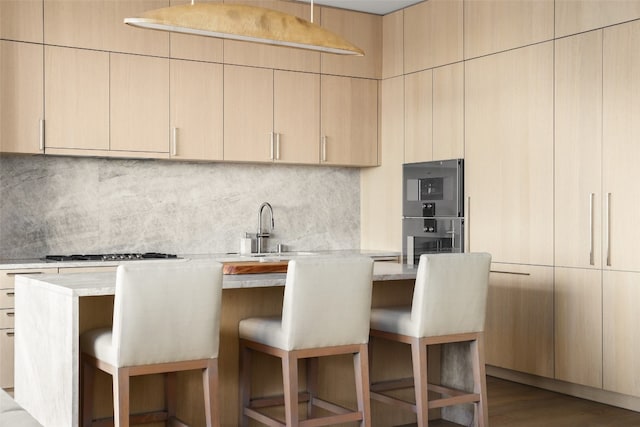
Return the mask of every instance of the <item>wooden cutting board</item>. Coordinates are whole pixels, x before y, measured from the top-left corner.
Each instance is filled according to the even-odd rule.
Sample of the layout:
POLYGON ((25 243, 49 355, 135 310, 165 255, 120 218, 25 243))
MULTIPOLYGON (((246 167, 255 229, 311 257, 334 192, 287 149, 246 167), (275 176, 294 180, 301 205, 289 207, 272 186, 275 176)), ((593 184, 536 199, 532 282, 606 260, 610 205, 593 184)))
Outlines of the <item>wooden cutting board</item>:
POLYGON ((242 274, 278 273, 287 273, 288 261, 261 262, 259 261, 235 261, 233 262, 223 262, 223 273, 227 275, 242 274))

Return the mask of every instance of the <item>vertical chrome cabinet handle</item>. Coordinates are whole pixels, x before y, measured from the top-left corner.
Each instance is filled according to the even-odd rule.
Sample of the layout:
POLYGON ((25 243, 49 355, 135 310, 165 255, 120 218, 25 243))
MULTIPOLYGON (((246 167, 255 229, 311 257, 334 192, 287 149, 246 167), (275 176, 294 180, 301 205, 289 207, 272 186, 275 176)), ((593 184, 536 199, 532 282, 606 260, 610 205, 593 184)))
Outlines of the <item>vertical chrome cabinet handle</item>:
POLYGON ((467 226, 466 243, 465 250, 466 252, 470 252, 471 223, 470 218, 471 214, 470 216, 471 209, 470 208, 471 202, 471 198, 469 195, 467 198, 467 205, 466 207, 467 215, 465 219, 467 226))
POLYGON ((327 153, 326 149, 327 141, 327 136, 322 136, 321 139, 321 160, 322 162, 326 162, 327 160, 327 153))
POLYGON ((45 120, 40 118, 39 123, 39 151, 43 151, 45 147, 45 120))
POLYGON ((276 160, 280 160, 280 133, 276 133, 276 151, 275 158, 276 160))
POLYGON ((177 152, 178 134, 178 128, 173 126, 172 131, 172 139, 171 144, 172 142, 171 155, 173 156, 177 156, 177 152))
POLYGON ((594 205, 594 201, 595 193, 590 193, 589 210, 589 216, 590 238, 590 265, 595 265, 594 248, 594 211, 593 213, 594 205))
POLYGON ((274 144, 275 134, 274 132, 270 132, 270 160, 274 160, 274 144))
POLYGON ((607 246, 606 265, 611 267, 611 199, 612 193, 607 193, 607 204, 606 208, 607 216, 607 246))

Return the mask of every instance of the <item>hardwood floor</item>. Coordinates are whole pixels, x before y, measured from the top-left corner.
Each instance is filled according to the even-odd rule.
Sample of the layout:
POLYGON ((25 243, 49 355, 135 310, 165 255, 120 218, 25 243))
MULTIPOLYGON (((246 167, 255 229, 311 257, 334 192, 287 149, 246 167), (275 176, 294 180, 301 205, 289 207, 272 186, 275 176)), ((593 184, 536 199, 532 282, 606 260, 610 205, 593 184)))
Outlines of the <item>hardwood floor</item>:
MULTIPOLYGON (((619 427, 640 426, 640 413, 614 407, 568 396, 561 394, 488 376, 487 381, 489 409, 489 427, 619 427)), ((429 422, 429 427, 451 427, 460 425, 441 420, 429 422)))

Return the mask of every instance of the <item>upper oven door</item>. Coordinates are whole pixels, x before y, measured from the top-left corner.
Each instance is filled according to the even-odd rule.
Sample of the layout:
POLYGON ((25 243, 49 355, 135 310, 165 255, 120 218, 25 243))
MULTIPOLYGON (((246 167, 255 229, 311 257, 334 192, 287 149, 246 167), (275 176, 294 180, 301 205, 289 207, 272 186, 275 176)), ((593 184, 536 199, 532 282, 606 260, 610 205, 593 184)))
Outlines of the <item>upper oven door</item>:
POLYGON ((453 160, 403 164, 403 217, 458 217, 463 216, 463 160, 458 158, 453 160))

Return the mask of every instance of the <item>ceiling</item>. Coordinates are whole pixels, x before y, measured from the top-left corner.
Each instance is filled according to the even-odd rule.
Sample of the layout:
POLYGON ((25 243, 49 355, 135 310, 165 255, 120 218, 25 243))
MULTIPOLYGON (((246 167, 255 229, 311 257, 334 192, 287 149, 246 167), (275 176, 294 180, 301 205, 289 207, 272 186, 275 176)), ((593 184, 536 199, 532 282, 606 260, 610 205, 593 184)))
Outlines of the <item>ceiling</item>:
MULTIPOLYGON (((381 15, 384 15, 420 2, 423 0, 314 0, 314 4, 329 6, 338 8, 347 9, 381 15)), ((310 3, 310 0, 297 0, 303 2, 310 3)))

